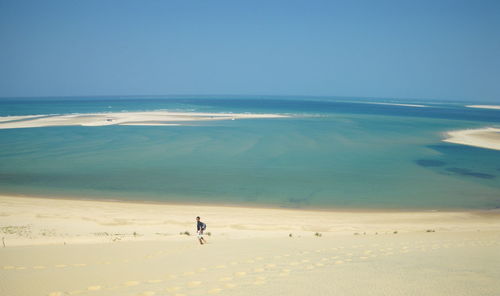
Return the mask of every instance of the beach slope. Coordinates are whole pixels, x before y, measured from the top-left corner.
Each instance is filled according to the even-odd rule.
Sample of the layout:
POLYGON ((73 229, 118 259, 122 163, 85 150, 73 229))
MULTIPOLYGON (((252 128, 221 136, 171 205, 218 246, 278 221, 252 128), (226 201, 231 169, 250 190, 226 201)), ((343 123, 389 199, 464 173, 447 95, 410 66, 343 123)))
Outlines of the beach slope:
POLYGON ((176 205, 70 200, 1 196, 0 201, 0 230, 6 246, 0 249, 0 294, 7 295, 202 295, 498 295, 500 291, 499 277, 500 215, 498 210, 441 212, 431 211, 313 211, 191 205, 176 205), (199 245, 194 234, 194 218, 198 214, 208 226, 207 245, 199 245))

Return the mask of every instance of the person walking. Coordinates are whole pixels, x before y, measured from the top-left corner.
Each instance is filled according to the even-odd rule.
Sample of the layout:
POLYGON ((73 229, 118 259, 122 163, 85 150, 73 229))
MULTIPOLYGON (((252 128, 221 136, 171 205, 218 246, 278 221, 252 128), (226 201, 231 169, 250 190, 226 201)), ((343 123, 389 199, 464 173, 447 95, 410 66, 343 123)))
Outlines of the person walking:
POLYGON ((197 233, 198 239, 200 243, 201 244, 207 243, 206 242, 206 240, 204 238, 203 233, 206 228, 206 224, 201 221, 200 220, 200 216, 196 217, 197 223, 197 233))

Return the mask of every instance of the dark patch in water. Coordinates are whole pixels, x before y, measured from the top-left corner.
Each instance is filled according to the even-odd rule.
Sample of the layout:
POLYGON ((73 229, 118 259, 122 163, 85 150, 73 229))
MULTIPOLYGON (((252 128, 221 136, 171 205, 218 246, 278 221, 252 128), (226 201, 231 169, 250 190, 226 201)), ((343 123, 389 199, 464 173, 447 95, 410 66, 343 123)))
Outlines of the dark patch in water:
POLYGON ((485 179, 493 179, 497 176, 494 175, 483 173, 471 171, 472 170, 462 168, 458 168, 452 167, 454 168, 447 168, 446 170, 453 173, 464 176, 468 176, 485 179))
POLYGON ((419 159, 415 161, 417 164, 423 167, 440 167, 445 165, 446 164, 444 161, 428 159, 419 159))

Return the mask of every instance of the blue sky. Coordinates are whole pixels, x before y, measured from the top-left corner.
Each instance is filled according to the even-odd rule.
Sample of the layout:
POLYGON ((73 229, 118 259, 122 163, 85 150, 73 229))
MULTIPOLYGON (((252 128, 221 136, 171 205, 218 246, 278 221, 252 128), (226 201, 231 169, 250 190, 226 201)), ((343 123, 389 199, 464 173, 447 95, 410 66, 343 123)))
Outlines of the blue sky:
POLYGON ((307 95, 445 99, 500 102, 500 1, 443 1, 439 0, 425 1, 313 1, 257 1, 189 1, 137 1, 73 0, 51 1, 0 0, 0 96, 141 95, 182 94, 307 95))

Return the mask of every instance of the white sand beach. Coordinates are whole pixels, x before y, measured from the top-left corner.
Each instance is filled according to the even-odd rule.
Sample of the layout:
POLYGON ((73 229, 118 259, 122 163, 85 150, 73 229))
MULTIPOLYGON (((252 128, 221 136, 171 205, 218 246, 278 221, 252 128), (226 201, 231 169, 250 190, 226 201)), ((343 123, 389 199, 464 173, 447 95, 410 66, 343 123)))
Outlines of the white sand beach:
POLYGON ((5 247, 0 248, 0 294, 7 295, 255 295, 499 295, 500 285, 497 280, 500 276, 500 211, 355 211, 351 210, 317 211, 232 207, 94 201, 0 196, 0 231, 5 247), (207 244, 199 245, 195 235, 195 218, 198 214, 207 225, 207 244))
POLYGON ((489 149, 500 150, 500 128, 484 128, 482 129, 470 129, 454 131, 447 132, 447 138, 442 141, 446 142, 465 145, 472 146, 489 149))
POLYGON ((16 116, 8 116, 0 117, 0 129, 27 128, 57 126, 96 126, 119 125, 144 125, 148 126, 155 125, 161 126, 170 125, 180 125, 179 122, 211 121, 218 120, 252 119, 275 118, 284 118, 289 116, 276 114, 227 113, 207 113, 185 112, 157 111, 149 112, 126 112, 104 113, 73 114, 59 115, 38 115, 16 116))
POLYGON ((500 109, 500 105, 467 105, 464 107, 473 108, 490 109, 500 109))

